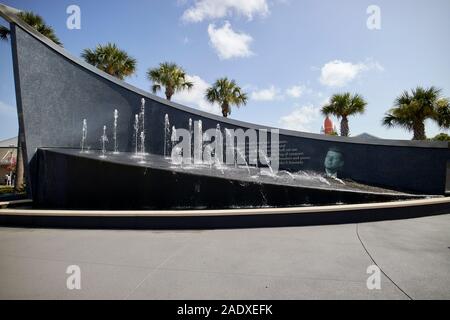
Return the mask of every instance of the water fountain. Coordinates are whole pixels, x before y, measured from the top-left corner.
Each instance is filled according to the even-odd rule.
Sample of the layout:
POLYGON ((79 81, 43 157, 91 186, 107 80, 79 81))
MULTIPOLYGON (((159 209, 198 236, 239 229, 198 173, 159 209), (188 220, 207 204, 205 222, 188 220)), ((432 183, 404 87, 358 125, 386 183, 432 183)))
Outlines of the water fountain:
POLYGON ((239 155, 239 156, 244 162, 249 175, 251 174, 251 172, 247 161, 245 156, 239 148, 237 148, 237 155, 239 155))
POLYGON ((201 120, 195 122, 194 135, 194 164, 202 164, 203 162, 202 157, 203 159, 203 125, 201 120))
POLYGON ((233 136, 228 128, 225 128, 226 137, 227 153, 226 158, 227 156, 227 164, 230 164, 231 160, 230 162, 231 157, 233 159, 233 163, 236 169, 237 167, 237 161, 235 149, 233 136))
POLYGON ((119 114, 117 109, 115 109, 114 112, 114 130, 113 134, 114 144, 114 154, 119 154, 118 148, 117 133, 118 120, 119 114))
MULTIPOLYGON (((301 170, 295 173, 285 170, 275 170, 274 165, 267 153, 266 149, 261 149, 257 145, 256 157, 260 157, 263 168, 258 167, 258 159, 256 159, 256 169, 253 174, 249 163, 255 163, 251 158, 250 151, 247 159, 247 147, 243 142, 236 144, 236 136, 232 129, 225 128, 223 134, 220 122, 216 125, 215 129, 204 130, 202 121, 193 121, 190 117, 188 123, 188 130, 179 130, 170 124, 169 114, 164 115, 164 159, 170 160, 171 168, 179 168, 186 172, 192 170, 206 174, 205 166, 209 167, 208 174, 215 176, 220 172, 223 176, 227 175, 231 179, 256 180, 265 183, 274 183, 278 185, 283 185, 301 187, 314 187, 337 190, 352 188, 353 184, 347 187, 344 181, 335 177, 324 175, 318 172, 301 170), (189 161, 194 166, 182 166, 189 161), (235 170, 228 170, 228 165, 234 166, 235 170), (226 139, 224 149, 224 134, 226 139), (224 156, 226 151, 226 163, 224 156), (211 136, 215 137, 213 142, 211 136), (181 144, 179 138, 183 139, 181 144), (189 159, 184 159, 186 155, 189 159)), ((139 160, 138 164, 151 165, 153 156, 146 157, 145 110, 145 99, 141 99, 141 111, 134 118, 134 138, 135 148, 133 157, 139 160)), ((119 112, 115 108, 114 113, 113 133, 114 149, 113 154, 119 154, 118 141, 118 126, 119 112)), ((106 130, 108 126, 104 125, 101 140, 101 158, 107 158, 106 146, 109 141, 106 130)), ((86 153, 87 127, 87 120, 83 119, 81 153, 86 153)), ((250 144, 248 148, 253 148, 250 144)))
POLYGON ((171 139, 172 149, 174 148, 178 141, 177 137, 177 133, 176 128, 174 125, 172 128, 171 139))
POLYGON ((177 145, 178 141, 177 134, 177 130, 175 126, 172 127, 171 138, 171 160, 172 164, 179 165, 183 166, 183 158, 182 149, 181 147, 177 145))
MULTIPOLYGON (((79 208, 112 210, 153 208, 158 209, 191 208, 198 206, 210 209, 267 205, 280 206, 327 204, 338 202, 355 203, 397 198, 397 193, 371 186, 381 186, 428 195, 444 195, 449 183, 445 180, 450 153, 448 144, 439 142, 367 141, 363 139, 343 138, 272 129, 231 119, 224 119, 149 95, 129 85, 114 81, 94 68, 87 68, 86 64, 40 37, 0 5, 0 12, 9 22, 17 33, 10 39, 15 50, 14 69, 25 71, 15 73, 20 111, 18 115, 22 133, 21 140, 25 150, 24 164, 27 172, 27 186, 33 199, 33 206, 40 208, 74 209, 79 208), (267 155, 258 154, 260 167, 275 177, 258 175, 256 181, 249 177, 241 159, 244 155, 253 173, 254 157, 249 155, 247 147, 237 157, 234 148, 225 168, 225 176, 221 176, 219 170, 209 170, 202 165, 203 130, 216 128, 217 121, 224 128, 262 132, 257 141, 267 155), (163 128, 163 117, 167 112, 172 123, 187 128, 189 118, 193 119, 194 161, 196 165, 180 169, 164 159, 161 134, 153 138, 149 133, 163 128), (345 179, 346 186, 325 176, 324 160, 330 152, 346 158, 337 177, 345 179), (112 110, 119 109, 121 118, 127 116, 123 127, 118 128, 117 137, 121 154, 116 156, 109 155, 115 148, 107 143, 107 134, 113 136, 112 110), (79 137, 79 127, 83 118, 89 119, 90 136, 79 137), (144 156, 147 164, 140 166, 130 158, 134 152, 141 157, 143 153, 151 151, 157 153, 144 156), (293 172, 304 170, 309 174, 300 174, 293 179, 285 173, 276 174, 279 169, 293 172), (280 159, 289 159, 297 152, 303 154, 304 161, 290 161, 278 163, 280 159), (283 139, 281 155, 271 147, 279 145, 278 136, 283 139), (29 48, 38 48, 40 60, 38 64, 29 48), (99 152, 85 153, 92 140, 99 152), (101 149, 98 139, 102 134, 101 129, 105 123, 110 128, 111 133, 104 128, 101 149), (63 72, 55 73, 52 65, 56 61, 63 72), (133 116, 136 112, 138 116, 133 138, 133 116), (135 188, 124 190, 120 187, 131 182, 135 188), (243 167, 232 168, 236 163, 236 156, 243 167), (260 139, 270 130, 271 138, 260 139), (201 186, 202 193, 194 191, 197 184, 201 186), (351 180, 365 182, 363 186, 357 185, 351 180), (131 146, 134 137, 136 141, 136 150, 131 146), (104 160, 98 159, 101 154, 109 158, 104 160), (76 96, 75 92, 83 92, 83 97, 76 96), (35 81, 27 81, 31 73, 35 81), (86 177, 94 183, 86 185, 86 177), (69 85, 73 91, 64 92, 69 85), (45 82, 44 86, 32 85, 45 82), (153 119, 153 115, 159 115, 159 119, 153 119), (152 108, 146 113, 145 106, 152 108), (110 101, 116 104, 111 108, 110 101)), ((184 157, 186 150, 184 146, 180 151, 184 157)), ((436 212, 445 208, 436 206, 436 212)), ((252 153, 257 144, 250 146, 252 153)), ((181 154, 178 148, 174 154, 181 154)))
POLYGON ((323 183, 330 186, 331 184, 327 179, 320 175, 316 174, 314 174, 313 177, 323 183))
MULTIPOLYGON (((172 134, 170 138, 170 140, 172 147, 171 157, 173 161, 173 151, 175 148, 178 141, 177 136, 177 130, 174 125, 172 128, 172 134)), ((181 150, 182 149, 178 150, 181 151, 181 150)))
POLYGON ((270 171, 270 175, 272 176, 276 176, 275 175, 274 171, 271 165, 271 162, 267 155, 263 150, 259 150, 260 152, 260 156, 261 154, 264 159, 270 171))
POLYGON ((214 157, 215 164, 217 169, 220 170, 223 175, 225 175, 225 173, 224 168, 222 164, 218 158, 214 157))
POLYGON ((345 185, 345 182, 342 180, 334 176, 328 176, 328 178, 330 178, 335 181, 341 184, 345 185))
POLYGON ((142 125, 142 132, 145 132, 145 105, 146 101, 143 97, 141 100, 141 109, 142 125))
POLYGON ((179 165, 182 167, 183 167, 183 163, 182 150, 179 146, 174 146, 176 147, 172 148, 171 155, 171 163, 175 165, 179 165))
POLYGON ((84 153, 85 151, 85 144, 87 137, 87 119, 83 119, 82 133, 81 148, 81 153, 84 153))
POLYGON ((246 167, 247 170, 250 175, 250 170, 249 165, 244 153, 242 151, 239 147, 235 147, 234 143, 234 139, 229 129, 226 128, 225 130, 227 138, 227 163, 231 163, 228 159, 229 157, 233 159, 233 161, 235 168, 238 168, 238 157, 241 158, 246 167))
POLYGON ((193 161, 194 155, 194 146, 193 139, 194 135, 193 128, 193 121, 190 117, 189 119, 189 130, 190 140, 191 148, 190 153, 191 151, 191 162, 195 162, 193 161))
POLYGON ((141 100, 141 110, 140 114, 141 120, 141 131, 140 135, 141 147, 140 146, 141 156, 144 157, 146 155, 145 150, 145 141, 146 137, 145 132, 145 105, 146 101, 143 97, 141 100))
MULTIPOLYGON (((303 184, 307 181, 315 181, 324 185, 332 186, 328 179, 319 174, 314 174, 301 171, 295 174, 285 170, 275 173, 270 159, 263 150, 259 150, 260 157, 264 160, 269 170, 260 169, 257 174, 252 176, 252 172, 244 150, 235 145, 234 136, 230 129, 225 128, 227 159, 227 163, 235 166, 236 170, 240 170, 240 165, 245 166, 246 173, 252 178, 257 178, 266 177, 276 181, 290 183, 303 184)), ((194 160, 194 169, 199 170, 201 164, 208 165, 211 171, 213 166, 223 174, 225 173, 226 166, 223 165, 223 154, 224 150, 222 129, 219 123, 215 127, 215 141, 211 144, 206 143, 212 139, 206 132, 203 136, 203 124, 201 120, 195 122, 190 118, 188 124, 190 145, 194 160)), ((176 126, 170 126, 170 120, 167 113, 164 118, 164 158, 168 160, 170 159, 172 164, 183 166, 183 147, 177 146, 178 140, 176 126)), ((141 112, 135 115, 135 119, 133 128, 135 137, 135 153, 133 157, 140 159, 140 163, 144 163, 146 153, 145 146, 146 141, 145 128, 145 99, 141 99, 141 112)), ((117 134, 119 113, 116 108, 114 111, 114 129, 113 134, 114 146, 114 150, 113 154, 119 154, 117 134)), ((106 133, 106 126, 104 126, 103 134, 101 138, 102 144, 102 158, 106 158, 106 144, 108 140, 106 133)), ((83 119, 83 130, 81 146, 82 152, 84 152, 87 135, 87 120, 83 119)), ((345 186, 345 182, 339 179, 333 180, 345 186)), ((192 166, 185 169, 192 169, 192 166)))
POLYGON ((140 134, 141 149, 140 152, 142 158, 144 158, 145 154, 146 154, 145 151, 145 140, 146 138, 145 133, 143 130, 140 134))
POLYGON ((210 145, 206 145, 204 149, 203 158, 203 164, 209 165, 210 169, 212 169, 213 162, 212 151, 213 151, 211 146, 210 145))
POLYGON ((169 159, 171 154, 170 147, 171 142, 170 127, 170 123, 169 116, 167 113, 165 116, 164 124, 165 122, 164 129, 164 157, 167 159, 169 159))
POLYGON ((297 180, 304 181, 318 181, 323 184, 329 186, 332 184, 329 181, 320 174, 311 172, 307 172, 302 170, 294 174, 295 179, 297 180))
MULTIPOLYGON (((164 162, 158 161, 154 162, 156 155, 146 154, 145 113, 145 100, 142 98, 141 110, 134 118, 134 140, 135 146, 133 158, 137 159, 138 163, 147 167, 169 165, 171 169, 183 173, 198 174, 204 177, 209 176, 227 178, 231 181, 241 181, 239 186, 245 187, 248 183, 269 184, 280 186, 284 185, 288 188, 316 188, 336 192, 343 192, 357 189, 362 187, 352 182, 347 185, 343 180, 314 171, 299 171, 295 173, 285 170, 278 170, 272 160, 273 152, 268 156, 267 150, 256 145, 256 155, 261 160, 262 167, 258 166, 258 158, 256 160, 256 168, 251 169, 251 164, 255 164, 251 154, 253 145, 245 145, 232 129, 225 128, 223 134, 220 122, 215 128, 205 129, 201 120, 195 122, 190 118, 187 124, 187 130, 179 129, 170 124, 169 114, 164 115, 164 152, 163 156, 164 162), (233 170, 229 170, 229 166, 234 166, 233 170), (193 165, 185 166, 188 162, 193 165), (226 162, 224 157, 226 151, 226 162), (247 159, 247 149, 249 153, 247 159)), ((120 154, 118 148, 118 124, 119 112, 115 108, 114 113, 113 133, 114 149, 113 154, 120 154)), ((101 138, 101 153, 100 158, 107 159, 106 147, 109 142, 105 124, 101 138)), ((83 125, 81 147, 81 153, 88 154, 85 150, 87 137, 87 120, 83 119, 83 125)), ((268 201, 264 189, 260 189, 259 206, 268 206, 268 201)), ((117 156, 117 160, 121 157, 117 156)))
POLYGON ((223 139, 222 135, 221 128, 220 124, 217 124, 216 128, 215 143, 215 154, 214 154, 216 166, 217 165, 221 167, 222 163, 221 159, 224 157, 222 157, 223 153, 223 139))
POLYGON ((139 145, 138 141, 139 137, 139 116, 137 113, 135 116, 134 128, 135 140, 135 155, 132 157, 138 157, 139 155, 139 145))
POLYGON ((289 176, 292 180, 295 180, 295 176, 290 172, 286 170, 284 170, 280 171, 281 174, 285 174, 289 176))
POLYGON ((109 141, 107 136, 106 134, 106 130, 107 128, 105 124, 103 127, 103 135, 101 136, 102 150, 102 155, 100 157, 102 158, 106 158, 106 143, 109 141))

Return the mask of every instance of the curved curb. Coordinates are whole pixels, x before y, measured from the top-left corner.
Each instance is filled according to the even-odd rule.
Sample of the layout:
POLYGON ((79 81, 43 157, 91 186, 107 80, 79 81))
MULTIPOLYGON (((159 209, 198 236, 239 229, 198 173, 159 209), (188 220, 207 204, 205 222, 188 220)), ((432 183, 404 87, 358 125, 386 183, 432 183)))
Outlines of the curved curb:
POLYGON ((162 211, 88 211, 16 209, 0 209, 0 225, 7 226, 67 228, 110 229, 215 229, 238 228, 280 227, 297 226, 356 223, 388 220, 406 219, 450 213, 450 198, 433 199, 380 203, 315 207, 218 210, 162 211))
POLYGON ((64 217, 76 216, 81 217, 183 217, 196 217, 219 216, 238 216, 261 215, 301 214, 318 213, 328 213, 348 211, 374 210, 399 208, 418 207, 433 205, 446 204, 450 205, 450 198, 439 197, 441 198, 388 202, 360 204, 305 207, 275 208, 237 209, 211 210, 141 210, 143 211, 131 210, 105 211, 99 210, 50 210, 28 209, 0 209, 0 215, 15 216, 31 216, 64 217))

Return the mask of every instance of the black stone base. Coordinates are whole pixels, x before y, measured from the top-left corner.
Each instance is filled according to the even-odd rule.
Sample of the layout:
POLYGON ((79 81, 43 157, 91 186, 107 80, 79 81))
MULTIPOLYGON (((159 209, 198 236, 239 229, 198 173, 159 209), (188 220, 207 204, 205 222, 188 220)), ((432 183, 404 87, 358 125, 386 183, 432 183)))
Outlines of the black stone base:
POLYGON ((206 171, 195 174, 190 171, 179 170, 163 165, 139 165, 135 162, 115 162, 111 160, 104 160, 97 157, 81 155, 77 152, 60 150, 39 149, 34 160, 35 175, 34 184, 34 204, 35 208, 58 209, 138 210, 215 209, 275 207, 308 206, 381 202, 409 199, 414 196, 403 194, 373 193, 361 191, 336 190, 270 183, 263 179, 252 180, 244 177, 213 174, 206 171))

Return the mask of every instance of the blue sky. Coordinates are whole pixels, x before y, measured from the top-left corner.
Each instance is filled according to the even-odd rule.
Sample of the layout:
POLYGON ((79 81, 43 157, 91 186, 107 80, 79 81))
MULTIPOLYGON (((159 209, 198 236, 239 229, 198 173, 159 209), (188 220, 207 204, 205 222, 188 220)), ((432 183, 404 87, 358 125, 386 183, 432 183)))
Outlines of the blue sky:
MULTIPOLYGON (((386 129, 380 125, 383 115, 392 105, 393 101, 402 91, 419 85, 426 86, 434 85, 443 89, 444 96, 450 96, 450 36, 450 0, 415 1, 361 0, 134 0, 125 1, 105 0, 54 0, 24 1, 0 0, 5 4, 24 10, 31 10, 43 16, 54 29, 68 51, 78 57, 84 48, 91 48, 100 43, 114 42, 139 61, 137 73, 125 81, 148 91, 151 86, 145 76, 147 69, 165 61, 174 61, 183 67, 196 83, 196 90, 176 95, 174 100, 204 110, 219 113, 219 107, 208 105, 203 99, 204 89, 218 78, 224 76, 235 79, 250 96, 248 106, 233 110, 231 118, 272 126, 319 133, 323 120, 319 112, 320 108, 333 93, 348 91, 361 93, 368 102, 366 114, 349 119, 351 134, 356 135, 365 132, 384 138, 399 139, 410 139, 413 135, 400 129, 386 129), (65 24, 68 17, 66 10, 69 5, 78 5, 81 10, 81 30, 69 30, 65 24), (370 30, 367 26, 367 7, 377 5, 381 11, 381 30, 370 30)), ((16 135, 17 125, 9 43, 0 43, 0 140, 16 135)), ((427 134, 432 137, 442 130, 427 122, 427 134)))

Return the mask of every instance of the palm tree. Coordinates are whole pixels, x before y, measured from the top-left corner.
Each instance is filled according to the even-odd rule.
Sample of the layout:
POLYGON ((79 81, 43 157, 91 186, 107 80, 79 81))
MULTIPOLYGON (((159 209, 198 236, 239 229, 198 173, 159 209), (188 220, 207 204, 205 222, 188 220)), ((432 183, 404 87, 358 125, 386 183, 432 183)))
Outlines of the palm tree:
POLYGON ((127 77, 133 74, 136 70, 136 60, 128 55, 125 51, 119 49, 115 44, 109 43, 103 46, 99 45, 93 50, 89 49, 85 49, 81 55, 84 60, 88 63, 109 74, 122 80, 127 77))
MULTIPOLYGON (((52 27, 46 24, 45 20, 41 16, 30 11, 26 11, 24 12, 20 12, 16 15, 31 27, 57 44, 62 46, 62 44, 56 35, 52 27)), ((4 26, 0 26, 0 39, 7 40, 10 34, 10 30, 4 26)))
POLYGON ((9 29, 8 29, 5 27, 0 25, 0 40, 7 40, 10 33, 9 29))
POLYGON ((325 116, 333 115, 341 119, 341 126, 340 130, 341 132, 341 136, 349 137, 349 122, 348 118, 353 115, 360 114, 364 113, 367 103, 361 95, 357 94, 352 94, 347 92, 342 94, 336 94, 332 96, 329 103, 323 107, 321 111, 325 116))
POLYGON ((248 98, 246 93, 243 93, 241 88, 236 84, 235 80, 229 80, 225 77, 217 80, 212 87, 208 88, 205 95, 206 99, 211 103, 219 103, 221 107, 223 116, 226 117, 231 114, 231 106, 234 105, 238 107, 242 105, 246 105, 248 98))
POLYGON ((181 91, 186 89, 189 90, 194 86, 193 82, 188 81, 186 72, 180 67, 174 63, 165 62, 160 64, 158 68, 149 69, 147 73, 147 78, 153 83, 152 88, 152 92, 156 94, 160 90, 164 87, 165 91, 166 98, 170 101, 172 97, 176 92, 181 91))
POLYGON ((43 18, 40 16, 32 12, 27 11, 25 12, 20 12, 17 16, 33 28, 37 30, 40 33, 59 45, 62 46, 62 44, 56 35, 52 27, 46 24, 43 18))
POLYGON ((394 103, 394 107, 387 113, 383 119, 382 124, 388 128, 396 126, 402 127, 409 131, 413 131, 413 140, 426 140, 425 124, 425 120, 429 119, 433 120, 442 128, 450 128, 450 105, 449 100, 441 97, 441 89, 432 86, 428 88, 418 87, 410 92, 404 91, 401 95, 397 97, 394 103))

